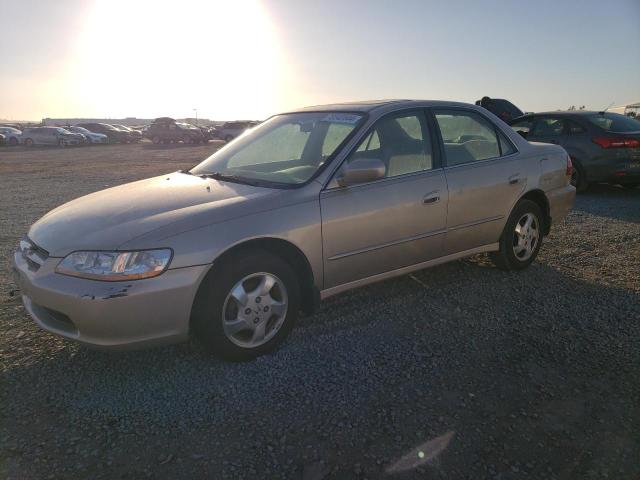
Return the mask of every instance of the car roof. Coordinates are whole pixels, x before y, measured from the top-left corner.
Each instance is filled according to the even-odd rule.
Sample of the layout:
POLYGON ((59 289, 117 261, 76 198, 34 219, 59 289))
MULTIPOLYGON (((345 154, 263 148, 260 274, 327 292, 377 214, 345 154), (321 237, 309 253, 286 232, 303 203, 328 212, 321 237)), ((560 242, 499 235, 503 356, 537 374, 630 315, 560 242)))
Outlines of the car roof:
POLYGON ((438 107, 461 106, 476 106, 466 103, 448 101, 428 100, 390 99, 382 100, 369 100, 310 106, 290 111, 286 113, 324 111, 349 112, 360 112, 367 113, 377 109, 391 106, 403 108, 420 107, 438 107))
POLYGON ((596 115, 604 113, 616 113, 614 112, 591 111, 583 110, 572 110, 568 111, 557 111, 539 112, 535 112, 530 114, 526 114, 526 116, 543 116, 541 115, 550 116, 577 116, 596 115))

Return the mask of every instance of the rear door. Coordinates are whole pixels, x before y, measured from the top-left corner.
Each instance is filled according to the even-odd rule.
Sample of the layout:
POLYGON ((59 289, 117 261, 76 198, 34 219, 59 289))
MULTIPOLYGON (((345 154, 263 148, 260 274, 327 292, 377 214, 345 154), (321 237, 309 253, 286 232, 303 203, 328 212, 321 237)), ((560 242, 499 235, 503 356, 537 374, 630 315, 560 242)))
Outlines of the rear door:
POLYGON ((447 190, 444 173, 433 152, 432 129, 428 129, 424 111, 418 110, 391 114, 379 120, 344 162, 359 158, 378 158, 386 165, 386 177, 375 181, 341 188, 333 179, 320 196, 322 219, 324 270, 324 289, 329 288, 425 261, 441 256, 446 224, 447 190))
POLYGON ((446 254, 452 254, 492 244, 498 241, 507 218, 513 206, 525 188, 529 167, 525 164, 513 144, 492 121, 478 112, 462 108, 432 109, 439 131, 445 166, 444 170, 449 192, 446 241, 445 250, 446 254))

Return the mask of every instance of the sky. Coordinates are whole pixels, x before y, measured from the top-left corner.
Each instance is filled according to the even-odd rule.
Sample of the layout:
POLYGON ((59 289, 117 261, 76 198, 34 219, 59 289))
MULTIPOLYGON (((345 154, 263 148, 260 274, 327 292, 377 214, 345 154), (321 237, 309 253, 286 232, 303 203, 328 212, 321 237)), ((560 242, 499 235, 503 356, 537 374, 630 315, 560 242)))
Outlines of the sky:
POLYGON ((0 119, 37 120, 46 117, 150 118, 160 116, 224 119, 262 119, 275 113, 307 105, 379 98, 440 99, 473 102, 485 95, 509 99, 524 111, 563 110, 573 105, 594 109, 640 101, 640 0, 526 0, 390 0, 91 0, 0 0, 0 119))

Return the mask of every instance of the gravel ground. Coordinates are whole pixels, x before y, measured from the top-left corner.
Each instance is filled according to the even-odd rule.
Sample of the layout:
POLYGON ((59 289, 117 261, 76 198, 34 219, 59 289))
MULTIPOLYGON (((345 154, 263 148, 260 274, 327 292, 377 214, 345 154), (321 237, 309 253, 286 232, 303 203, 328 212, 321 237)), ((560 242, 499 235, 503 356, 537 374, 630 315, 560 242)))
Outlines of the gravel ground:
POLYGON ((277 353, 243 364, 229 364, 210 357, 195 343, 137 352, 109 354, 90 350, 38 330, 12 292, 8 258, 30 224, 48 210, 65 201, 102 188, 190 166, 218 146, 174 147, 132 145, 55 150, 0 149, 0 475, 4 478, 261 478, 348 479, 352 478, 639 479, 640 468, 640 192, 599 185, 578 198, 575 209, 565 222, 555 225, 536 262, 523 273, 506 273, 493 268, 485 256, 478 256, 356 290, 324 302, 319 312, 301 319, 289 340, 277 353))

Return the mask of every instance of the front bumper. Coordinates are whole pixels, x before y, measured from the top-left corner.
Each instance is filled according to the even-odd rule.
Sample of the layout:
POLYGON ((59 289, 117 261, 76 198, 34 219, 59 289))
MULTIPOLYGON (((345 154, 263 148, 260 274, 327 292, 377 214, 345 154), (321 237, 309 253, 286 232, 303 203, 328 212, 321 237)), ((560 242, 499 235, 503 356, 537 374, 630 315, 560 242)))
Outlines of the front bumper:
POLYGON ((103 348, 135 348, 179 342, 188 339, 191 308, 199 285, 208 269, 207 265, 168 270, 158 277, 127 282, 105 282, 83 279, 57 274, 54 270, 60 258, 48 258, 39 267, 25 258, 20 250, 14 254, 14 273, 26 310, 40 327, 55 334, 90 345, 103 348))

